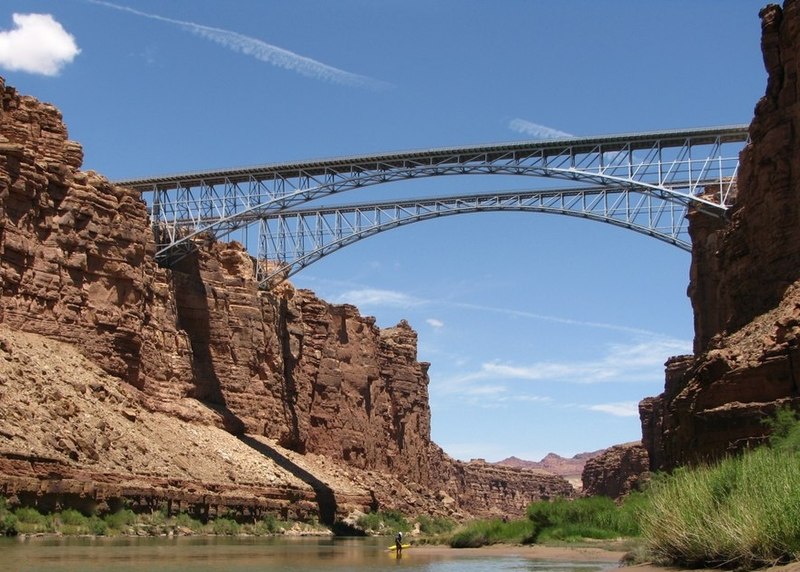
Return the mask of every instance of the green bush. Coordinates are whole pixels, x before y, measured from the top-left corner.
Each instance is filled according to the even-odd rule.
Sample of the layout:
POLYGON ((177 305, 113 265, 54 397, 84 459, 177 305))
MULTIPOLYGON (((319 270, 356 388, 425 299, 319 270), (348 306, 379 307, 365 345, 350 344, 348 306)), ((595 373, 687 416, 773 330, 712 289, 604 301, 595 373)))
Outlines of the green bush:
POLYGON ((66 509, 58 514, 58 519, 62 524, 70 526, 86 526, 88 521, 87 517, 75 509, 66 509))
POLYGON ((41 514, 34 508, 26 507, 21 507, 14 510, 14 515, 17 521, 17 531, 20 533, 28 533, 51 532, 55 529, 52 518, 41 514))
POLYGON ((181 512, 174 517, 174 522, 176 526, 178 526, 191 529, 191 530, 196 532, 202 530, 203 524, 198 520, 193 518, 188 514, 184 512, 181 512))
POLYGON ((393 510, 386 510, 372 513, 368 513, 358 518, 357 523, 362 530, 375 533, 392 533, 396 531, 401 531, 405 532, 410 530, 410 526, 406 518, 399 511, 393 510))
POLYGON ((108 530, 108 526, 106 522, 102 519, 96 516, 92 516, 87 519, 87 528, 90 533, 97 536, 102 536, 107 534, 108 530))
POLYGON ((16 536, 19 532, 17 523, 17 519, 15 515, 9 512, 4 512, 0 517, 0 536, 16 536))
POLYGON ((477 547, 499 543, 520 544, 529 544, 536 540, 536 525, 528 519, 505 521, 497 519, 479 520, 471 522, 456 530, 452 535, 449 543, 451 547, 458 548, 477 547))
POLYGON ((6 499, 0 496, 0 536, 13 536, 18 535, 17 518, 8 508, 6 499))
POLYGON ((45 525, 47 520, 45 516, 39 513, 36 509, 28 507, 21 507, 15 510, 15 515, 19 522, 24 524, 45 525))
POLYGON ((769 443, 771 447, 790 453, 795 453, 800 452, 800 420, 794 410, 788 407, 783 407, 775 412, 774 417, 763 420, 763 423, 769 427, 770 431, 769 443))
POLYGON ((228 518, 218 518, 213 521, 212 529, 215 535, 238 535, 240 527, 237 522, 228 518))
POLYGON ((256 523, 255 529, 257 534, 274 534, 283 531, 283 523, 277 519, 274 515, 269 513, 256 523))
POLYGON ((603 539, 638 536, 640 532, 638 522, 638 516, 646 502, 645 496, 640 493, 633 493, 625 499, 622 505, 618 505, 608 497, 588 497, 571 500, 565 499, 557 499, 553 501, 541 501, 530 504, 527 511, 528 518, 534 523, 535 537, 539 540, 558 540, 571 541, 584 538, 603 539))
POLYGON ((129 527, 136 522, 136 515, 131 509, 123 509, 114 513, 106 514, 103 518, 108 528, 120 531, 129 527))
POLYGON ((650 506, 642 515, 641 526, 647 548, 657 561, 686 566, 722 566, 746 569, 787 561, 800 557, 800 491, 797 486, 800 481, 800 455, 789 454, 778 448, 762 447, 739 458, 727 459, 713 466, 676 470, 672 475, 655 480, 649 492, 650 506))
POLYGON ((421 533, 429 535, 437 535, 451 532, 456 526, 456 522, 444 517, 432 517, 425 515, 421 515, 417 519, 421 533))

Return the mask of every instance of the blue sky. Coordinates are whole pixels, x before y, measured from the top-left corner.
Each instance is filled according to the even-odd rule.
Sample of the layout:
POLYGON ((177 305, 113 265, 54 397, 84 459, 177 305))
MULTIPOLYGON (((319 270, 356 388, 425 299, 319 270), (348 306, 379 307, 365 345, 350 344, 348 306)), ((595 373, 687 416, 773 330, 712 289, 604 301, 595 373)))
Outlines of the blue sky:
MULTIPOLYGON (((547 138, 564 134, 586 136, 747 123, 767 81, 760 54, 760 0, 587 1, 363 0, 328 1, 192 0, 159 1, 5 0, 0 8, 0 72, 11 86, 61 108, 73 139, 84 145, 85 166, 113 179, 398 150, 547 138)), ((690 352, 693 333, 691 308, 687 297, 689 254, 659 241, 608 225, 555 215, 483 212, 412 224, 356 243, 301 271, 292 281, 329 301, 352 303, 387 328, 406 318, 419 334, 419 360, 429 362, 433 439, 455 458, 497 461, 510 455, 537 460, 550 451, 567 456, 641 438, 636 403, 663 390, 663 363, 668 356, 690 352)), ((517 177, 470 177, 371 187, 342 198, 348 202, 405 195, 530 188, 535 183, 517 177)))

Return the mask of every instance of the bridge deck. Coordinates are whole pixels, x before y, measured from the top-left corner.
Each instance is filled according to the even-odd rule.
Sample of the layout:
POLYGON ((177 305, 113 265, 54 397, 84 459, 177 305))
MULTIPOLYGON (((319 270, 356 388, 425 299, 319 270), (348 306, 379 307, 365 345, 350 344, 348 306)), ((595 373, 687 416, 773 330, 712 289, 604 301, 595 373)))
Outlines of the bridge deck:
POLYGON ((300 171, 306 176, 317 176, 352 168, 374 169, 377 162, 384 168, 403 168, 410 162, 424 160, 436 162, 458 155, 480 154, 490 160, 497 160, 510 153, 523 157, 535 154, 546 157, 561 155, 565 147, 571 148, 575 154, 590 153, 602 146, 604 152, 644 149, 651 149, 654 139, 666 142, 690 139, 694 145, 741 142, 746 139, 749 125, 743 124, 727 126, 589 137, 554 139, 507 143, 414 150, 390 153, 359 155, 317 160, 260 165, 242 168, 190 172, 115 181, 115 184, 144 191, 167 190, 180 186, 189 187, 201 184, 238 183, 271 176, 280 177, 293 177, 300 171))

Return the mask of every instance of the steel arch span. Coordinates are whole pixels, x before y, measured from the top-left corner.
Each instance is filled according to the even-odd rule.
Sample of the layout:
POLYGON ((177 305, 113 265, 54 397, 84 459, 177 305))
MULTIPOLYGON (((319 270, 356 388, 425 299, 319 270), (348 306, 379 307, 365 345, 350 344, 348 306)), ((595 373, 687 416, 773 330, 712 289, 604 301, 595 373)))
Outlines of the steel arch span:
POLYGON ((252 219, 259 222, 259 254, 257 260, 256 273, 261 286, 283 280, 339 249, 382 232, 413 223, 445 216, 470 213, 506 211, 549 213, 579 217, 623 227, 658 239, 686 251, 691 251, 684 206, 681 202, 623 188, 596 186, 570 189, 542 189, 481 194, 456 195, 404 201, 387 201, 382 203, 342 205, 326 208, 293 209, 269 214, 252 213, 252 219))
MULTIPOLYGON (((275 214, 299 208, 303 204, 349 191, 399 181, 446 175, 514 175, 565 180, 574 185, 585 185, 585 197, 599 195, 590 191, 602 187, 628 196, 649 197, 664 204, 679 205, 670 215, 681 220, 690 207, 713 216, 724 216, 738 169, 738 154, 748 140, 748 127, 743 125, 710 128, 457 147, 359 156, 215 171, 208 171, 120 181, 115 184, 139 190, 148 204, 157 245, 156 257, 164 264, 182 256, 193 247, 193 240, 199 236, 225 237, 235 231, 247 233, 248 227, 275 214)), ((558 212, 621 224, 614 216, 578 212, 565 208, 558 212)), ((663 235, 654 225, 624 224, 630 228, 661 238, 675 234, 671 231, 663 235)), ((378 203, 366 199, 360 206, 368 209, 378 203)), ((650 212, 658 212, 661 207, 651 207, 650 212)))

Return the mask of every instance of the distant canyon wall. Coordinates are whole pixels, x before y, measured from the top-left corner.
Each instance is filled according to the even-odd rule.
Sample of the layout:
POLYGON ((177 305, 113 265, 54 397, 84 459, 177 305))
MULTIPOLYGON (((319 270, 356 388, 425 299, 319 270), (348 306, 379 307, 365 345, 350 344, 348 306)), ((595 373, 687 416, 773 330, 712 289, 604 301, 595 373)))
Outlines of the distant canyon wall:
POLYGON ((716 458, 760 442, 766 433, 762 419, 782 405, 799 405, 800 361, 800 190, 800 84, 800 6, 796 0, 786 0, 783 7, 771 4, 761 11, 763 60, 769 77, 765 94, 757 104, 750 128, 751 141, 741 155, 735 203, 727 220, 715 220, 696 212, 689 215, 693 249, 689 291, 695 318, 694 356, 675 357, 668 362, 665 389, 659 397, 645 399, 640 405, 644 441, 654 470, 716 458))

